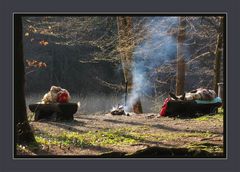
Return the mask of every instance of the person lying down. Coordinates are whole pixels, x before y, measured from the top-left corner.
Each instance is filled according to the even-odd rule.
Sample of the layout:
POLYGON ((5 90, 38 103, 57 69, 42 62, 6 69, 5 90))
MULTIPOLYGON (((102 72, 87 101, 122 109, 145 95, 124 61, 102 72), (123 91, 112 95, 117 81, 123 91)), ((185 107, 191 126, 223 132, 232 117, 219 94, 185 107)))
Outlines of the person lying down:
POLYGON ((57 86, 51 86, 50 90, 43 96, 41 104, 45 104, 60 103, 67 103, 69 102, 71 98, 69 92, 67 90, 57 86))
POLYGON ((216 98, 217 96, 214 90, 207 89, 203 88, 200 88, 193 90, 189 92, 182 94, 184 95, 177 96, 174 94, 170 92, 169 94, 172 100, 212 100, 216 98))

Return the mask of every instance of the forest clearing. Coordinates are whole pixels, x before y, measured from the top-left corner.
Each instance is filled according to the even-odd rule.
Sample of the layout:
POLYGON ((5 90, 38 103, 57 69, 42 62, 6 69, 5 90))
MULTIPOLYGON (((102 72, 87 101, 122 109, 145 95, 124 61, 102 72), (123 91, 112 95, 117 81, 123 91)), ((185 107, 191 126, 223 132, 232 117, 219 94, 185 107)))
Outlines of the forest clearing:
MULTIPOLYGON (((76 115, 74 121, 70 122, 57 122, 44 120, 40 122, 29 122, 34 131, 36 140, 39 145, 37 147, 33 145, 25 148, 17 146, 18 151, 23 155, 41 155, 46 157, 50 155, 76 155, 86 157, 90 157, 96 155, 100 157, 105 154, 109 157, 116 157, 121 158, 123 155, 132 156, 138 151, 153 147, 164 148, 171 150, 171 148, 175 148, 175 155, 164 154, 162 150, 160 157, 185 157, 183 153, 178 153, 181 148, 185 148, 191 151, 197 151, 195 157, 217 157, 222 156, 224 147, 223 142, 223 114, 221 110, 218 114, 213 115, 201 116, 193 119, 189 118, 183 119, 179 118, 159 117, 159 114, 150 113, 142 114, 130 114, 130 116, 114 116, 110 114, 76 115), (208 152, 202 155, 201 156, 200 151, 205 151, 208 152)), ((159 157, 157 150, 156 153, 144 154, 138 157, 159 157)), ((192 157, 190 153, 187 157, 192 157)))
POLYGON ((79 158, 224 158, 226 154, 226 103, 225 80, 226 74, 225 15, 181 15, 177 16, 149 15, 98 15, 68 15, 64 16, 52 15, 17 15, 14 18, 14 141, 15 158, 56 158, 60 157, 79 158))

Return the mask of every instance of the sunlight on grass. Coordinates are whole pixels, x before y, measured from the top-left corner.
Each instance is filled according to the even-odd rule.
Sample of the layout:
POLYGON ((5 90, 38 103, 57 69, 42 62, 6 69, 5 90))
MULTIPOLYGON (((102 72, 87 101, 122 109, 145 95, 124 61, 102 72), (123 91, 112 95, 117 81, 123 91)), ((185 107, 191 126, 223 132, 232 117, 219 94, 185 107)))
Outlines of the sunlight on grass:
POLYGON ((26 152, 27 151, 27 147, 26 146, 17 144, 16 147, 16 149, 22 152, 26 152))
POLYGON ((193 142, 189 144, 188 143, 187 148, 193 149, 197 149, 204 150, 211 153, 215 153, 219 152, 219 153, 223 152, 223 146, 211 144, 212 143, 203 143, 193 142))
POLYGON ((210 138, 213 134, 209 132, 188 133, 182 132, 167 132, 151 133, 147 132, 150 126, 139 126, 137 127, 124 127, 111 129, 107 129, 98 131, 89 131, 84 133, 72 132, 68 131, 68 132, 64 131, 64 132, 58 134, 40 133, 35 136, 37 142, 42 145, 59 145, 68 146, 72 145, 78 147, 84 148, 94 146, 123 146, 141 143, 157 142, 164 141, 173 141, 171 142, 177 141, 180 139, 186 139, 191 137, 202 138, 210 138))
POLYGON ((33 152, 39 149, 39 147, 38 143, 34 142, 35 143, 30 143, 26 145, 17 144, 16 147, 17 152, 19 153, 32 155, 36 154, 33 152))
POLYGON ((65 145, 63 146, 73 145, 79 147, 96 146, 117 145, 123 145, 132 144, 137 142, 135 139, 128 136, 123 132, 120 131, 122 130, 109 130, 105 131, 90 131, 85 133, 71 132, 62 132, 61 134, 55 135, 48 134, 44 133, 38 134, 35 137, 37 142, 41 144, 48 145, 65 145))
POLYGON ((200 121, 216 120, 224 121, 223 120, 223 114, 224 116, 223 109, 221 108, 219 108, 218 111, 219 112, 213 115, 207 115, 196 118, 195 120, 200 121))
POLYGON ((132 144, 137 142, 138 141, 133 138, 132 138, 125 133, 124 131, 118 130, 112 130, 112 129, 110 130, 94 132, 91 131, 87 133, 88 137, 92 138, 91 139, 91 143, 94 144, 99 144, 104 146, 105 145, 125 145, 132 144))
POLYGON ((69 145, 63 141, 59 141, 55 138, 53 137, 49 138, 43 135, 39 136, 35 136, 35 138, 37 142, 37 143, 45 145, 69 145))
POLYGON ((141 141, 150 141, 154 142, 165 141, 176 141, 180 139, 186 139, 191 137, 208 138, 212 137, 213 133, 209 132, 197 132, 193 133, 179 132, 168 132, 150 133, 139 133, 138 131, 134 131, 129 133, 131 134, 131 135, 137 138, 141 141))

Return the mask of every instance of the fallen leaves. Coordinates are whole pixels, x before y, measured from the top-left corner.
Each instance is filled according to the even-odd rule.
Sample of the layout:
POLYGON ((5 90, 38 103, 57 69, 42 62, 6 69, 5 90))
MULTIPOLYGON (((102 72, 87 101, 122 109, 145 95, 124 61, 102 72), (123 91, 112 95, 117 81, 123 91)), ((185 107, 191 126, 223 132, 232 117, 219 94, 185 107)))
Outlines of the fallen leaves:
POLYGON ((32 67, 39 68, 47 67, 47 64, 41 61, 33 60, 29 59, 31 60, 26 60, 26 63, 28 67, 32 67))
POLYGON ((48 41, 42 40, 38 43, 42 46, 47 46, 49 44, 48 41))

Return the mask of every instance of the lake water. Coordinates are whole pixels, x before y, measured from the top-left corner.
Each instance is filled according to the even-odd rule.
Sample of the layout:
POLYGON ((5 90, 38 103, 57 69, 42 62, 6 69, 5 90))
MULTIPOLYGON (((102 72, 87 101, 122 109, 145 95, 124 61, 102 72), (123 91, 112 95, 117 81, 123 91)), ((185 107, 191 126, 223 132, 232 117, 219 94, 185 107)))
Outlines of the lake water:
MULTIPOLYGON (((119 96, 111 95, 105 96, 107 95, 91 95, 85 96, 75 95, 71 95, 71 102, 76 102, 74 103, 80 102, 81 104, 80 108, 78 109, 78 113, 84 114, 101 113, 109 113, 112 108, 112 107, 117 105, 118 104, 123 104, 124 106, 124 96, 119 96)), ((153 112, 158 113, 161 107, 163 100, 163 98, 153 98, 141 97, 141 101, 144 113, 151 112, 153 112)), ((42 98, 44 94, 39 93, 37 94, 33 94, 26 96, 26 102, 27 108, 29 104, 35 103, 41 101, 42 98)))

